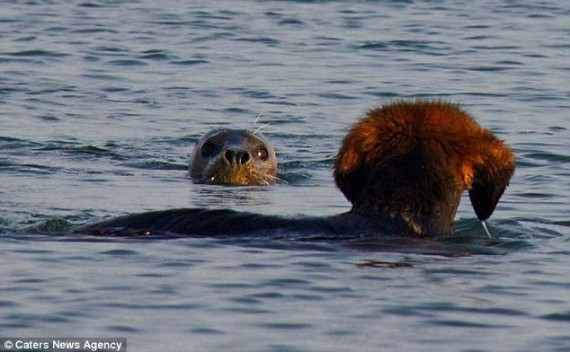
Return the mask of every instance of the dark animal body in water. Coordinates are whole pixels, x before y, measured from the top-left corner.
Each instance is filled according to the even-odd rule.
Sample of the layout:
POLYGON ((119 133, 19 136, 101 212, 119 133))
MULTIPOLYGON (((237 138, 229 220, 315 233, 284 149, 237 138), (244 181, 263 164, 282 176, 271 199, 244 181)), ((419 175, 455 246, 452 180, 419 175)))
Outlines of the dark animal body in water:
POLYGON ((274 149, 268 141, 260 134, 248 130, 220 128, 212 130, 201 137, 195 145, 189 170, 189 174, 195 181, 204 183, 234 185, 264 185, 273 184, 276 180, 277 161, 274 149))
POLYGON ((473 207, 478 218, 483 221, 491 216, 515 169, 514 158, 510 149, 491 132, 479 126, 469 115, 453 104, 442 102, 415 101, 394 103, 373 109, 349 131, 342 143, 334 166, 334 178, 338 187, 352 204, 350 212, 330 217, 307 217, 287 218, 226 210, 178 209, 128 215, 77 228, 75 232, 98 235, 140 235, 162 233, 195 236, 231 236, 284 231, 294 231, 342 236, 347 235, 448 236, 453 234, 452 223, 463 191, 468 190, 473 207))

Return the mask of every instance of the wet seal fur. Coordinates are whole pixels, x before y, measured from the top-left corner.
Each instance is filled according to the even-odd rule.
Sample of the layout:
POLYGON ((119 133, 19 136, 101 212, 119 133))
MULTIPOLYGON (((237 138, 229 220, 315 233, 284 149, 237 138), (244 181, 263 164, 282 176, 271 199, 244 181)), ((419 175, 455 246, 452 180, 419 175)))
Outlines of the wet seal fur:
POLYGON ((188 170, 190 175, 196 182, 231 185, 267 185, 275 183, 277 179, 277 161, 275 151, 269 142, 259 133, 255 133, 249 130, 221 128, 209 131, 196 142, 192 156, 192 160, 188 170))
POLYGON ((309 217, 287 218, 226 210, 188 209, 177 209, 124 216, 78 228, 73 232, 109 236, 143 236, 166 233, 182 236, 247 236, 255 233, 264 234, 282 231, 298 231, 302 233, 317 233, 329 236, 353 235, 366 236, 390 235, 420 237, 449 236, 453 234, 452 223, 463 191, 468 190, 472 205, 478 218, 483 221, 491 216, 515 169, 514 156, 510 149, 491 132, 481 127, 465 112, 455 105, 447 102, 417 101, 409 102, 401 101, 373 109, 351 129, 342 142, 334 167, 334 178, 338 187, 353 205, 349 212, 329 217, 309 217))

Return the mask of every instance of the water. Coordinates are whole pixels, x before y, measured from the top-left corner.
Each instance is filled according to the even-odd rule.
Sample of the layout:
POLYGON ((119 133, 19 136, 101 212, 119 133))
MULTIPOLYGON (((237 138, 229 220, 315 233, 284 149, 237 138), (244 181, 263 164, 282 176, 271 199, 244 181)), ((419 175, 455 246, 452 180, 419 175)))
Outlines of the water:
MULTIPOLYGON (((570 3, 563 1, 522 2, 310 1, 37 1, 1 1, 0 6, 0 277, 0 335, 29 337, 126 336, 131 351, 435 351, 566 351, 570 349, 569 217, 568 200, 570 195, 569 66, 570 3), (386 252, 377 246, 275 241, 248 243, 207 239, 139 240, 81 239, 21 233, 22 229, 35 224, 85 223, 102 217, 174 207, 229 208, 271 214, 328 215, 350 208, 332 182, 331 166, 341 138, 352 123, 372 106, 396 99, 419 97, 456 101, 514 148, 517 160, 517 172, 488 225, 492 234, 503 241, 496 249, 503 255, 444 256, 386 252), (215 126, 251 127, 258 113, 265 134, 277 148, 282 182, 276 186, 235 188, 192 184, 186 176, 189 150, 200 135, 215 126)), ((483 239, 487 236, 464 197, 455 226, 460 233, 483 239)))

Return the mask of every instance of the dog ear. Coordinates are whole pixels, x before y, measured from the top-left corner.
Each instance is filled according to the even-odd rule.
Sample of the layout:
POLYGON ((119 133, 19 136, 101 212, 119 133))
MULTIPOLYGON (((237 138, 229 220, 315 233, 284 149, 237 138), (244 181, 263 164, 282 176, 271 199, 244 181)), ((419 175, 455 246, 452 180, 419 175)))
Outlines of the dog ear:
POLYGON ((471 203, 477 216, 481 221, 485 221, 492 215, 499 200, 507 186, 509 181, 505 182, 502 180, 492 180, 480 181, 475 179, 469 191, 469 195, 471 203))
POLYGON ((509 183, 510 179, 514 173, 515 167, 514 158, 509 148, 500 143, 499 147, 495 146, 484 158, 484 162, 474 167, 472 183, 469 189, 469 195, 471 203, 478 218, 482 221, 487 220, 493 213, 498 202, 509 183))

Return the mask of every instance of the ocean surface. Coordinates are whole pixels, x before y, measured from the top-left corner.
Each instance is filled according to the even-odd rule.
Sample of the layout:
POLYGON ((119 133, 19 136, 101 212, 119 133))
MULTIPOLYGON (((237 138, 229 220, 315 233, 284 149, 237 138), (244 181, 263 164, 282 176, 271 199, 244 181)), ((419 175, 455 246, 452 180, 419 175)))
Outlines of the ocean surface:
POLYGON ((0 337, 127 337, 129 351, 464 351, 570 351, 570 1, 206 1, 2 0, 0 12, 0 337), (58 236, 26 230, 34 226, 57 231, 103 218, 152 210, 186 207, 224 208, 278 215, 328 215, 348 211, 349 204, 333 184, 332 166, 339 143, 349 127, 371 107, 399 99, 442 99, 458 103, 515 150, 517 172, 488 224, 495 241, 489 241, 465 196, 454 224, 459 234, 478 243, 458 244, 441 255, 413 250, 386 250, 382 245, 280 240, 233 241, 218 239, 109 239, 84 236, 58 236), (210 128, 222 126, 260 129, 278 151, 280 183, 266 187, 230 187, 193 184, 186 174, 193 143, 210 128))

